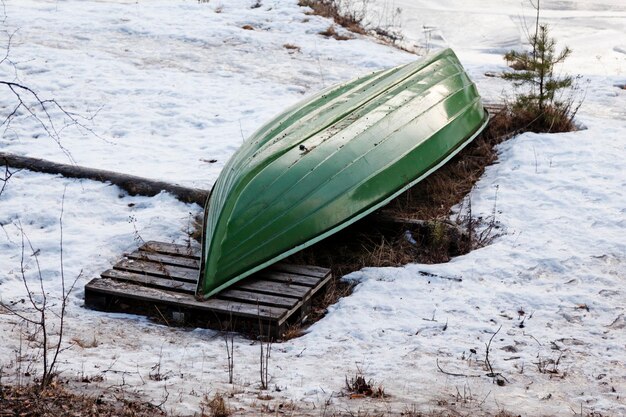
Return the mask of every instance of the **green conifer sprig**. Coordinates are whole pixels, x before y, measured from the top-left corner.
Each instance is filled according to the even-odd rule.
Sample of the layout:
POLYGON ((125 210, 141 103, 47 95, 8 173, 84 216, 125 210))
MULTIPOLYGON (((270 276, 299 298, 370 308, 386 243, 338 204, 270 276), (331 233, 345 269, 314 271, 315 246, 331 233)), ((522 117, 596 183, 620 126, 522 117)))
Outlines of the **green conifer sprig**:
POLYGON ((528 86, 528 92, 520 94, 517 98, 516 105, 535 106, 540 112, 544 111, 547 105, 559 106, 563 104, 555 101, 556 93, 560 90, 572 87, 574 78, 568 75, 559 77, 554 74, 554 67, 567 59, 573 51, 567 46, 557 53, 555 39, 550 37, 548 25, 542 23, 538 28, 538 32, 531 36, 530 40, 533 46, 533 52, 519 51, 509 51, 504 57, 510 67, 516 71, 503 73, 503 78, 513 82, 516 87, 528 86))

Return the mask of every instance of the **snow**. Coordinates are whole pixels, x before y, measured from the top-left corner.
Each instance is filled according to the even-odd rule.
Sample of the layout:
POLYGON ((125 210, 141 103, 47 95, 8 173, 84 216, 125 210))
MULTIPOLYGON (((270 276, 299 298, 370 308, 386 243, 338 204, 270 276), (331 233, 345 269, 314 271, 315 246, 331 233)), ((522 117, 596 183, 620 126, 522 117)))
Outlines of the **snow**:
MULTIPOLYGON (((95 139, 71 128, 63 132, 63 143, 77 164, 177 182, 196 187, 210 187, 229 156, 254 129, 285 107, 322 88, 357 75, 410 60, 412 56, 363 40, 342 43, 315 35, 329 26, 322 18, 304 15, 304 10, 292 2, 251 9, 248 1, 230 2, 222 6, 190 2, 155 2, 119 4, 96 2, 15 2, 7 3, 8 30, 17 30, 10 58, 19 64, 20 75, 34 89, 67 104, 69 110, 89 116, 98 113, 92 123, 86 122, 103 139, 95 139), (289 43, 300 47, 300 52, 292 53, 282 45, 289 43), (244 25, 251 25, 256 30, 242 30, 244 25)), ((67 157, 53 141, 40 140, 45 133, 33 123, 14 124, 1 140, 6 151, 67 163, 67 157)), ((3 78, 12 78, 12 69, 5 65, 2 69, 3 78)))
MULTIPOLYGON (((20 276, 21 226, 37 251, 46 290, 57 302, 60 291, 60 214, 63 200, 63 254, 65 279, 79 278, 68 309, 67 339, 80 342, 62 354, 61 375, 76 381, 81 375, 105 377, 97 385, 110 390, 124 388, 162 405, 169 412, 192 416, 206 393, 229 392, 228 403, 242 411, 295 407, 295 415, 366 409, 400 413, 415 404, 418 409, 451 408, 472 415, 503 409, 522 415, 568 415, 594 412, 615 416, 626 415, 626 179, 623 162, 626 157, 626 91, 614 86, 626 83, 626 6, 619 0, 542 2, 554 35, 575 52, 563 69, 588 78, 587 97, 577 119, 586 129, 565 134, 523 134, 499 146, 499 163, 489 167, 471 194, 473 213, 487 217, 495 210, 503 232, 492 244, 442 265, 411 265, 401 268, 367 268, 344 277, 359 282, 353 294, 341 300, 302 337, 273 345, 269 367, 271 400, 259 400, 258 343, 235 336, 235 385, 229 385, 222 335, 212 330, 167 328, 137 316, 97 312, 83 308, 83 285, 115 262, 119 255, 136 247, 142 239, 185 243, 190 220, 202 208, 181 203, 164 193, 152 198, 129 196, 115 186, 22 171, 15 174, 0 197, 0 298, 7 303, 26 297, 20 276), (350 400, 339 393, 359 368, 392 396, 385 400, 350 400), (494 371, 507 379, 501 387, 482 368, 488 341, 499 328, 488 353, 494 371), (152 378, 157 369, 166 379, 152 378)), ((318 36, 330 22, 308 14, 293 1, 264 1, 261 8, 251 8, 253 1, 195 2, 13 1, 6 2, 6 30, 15 33, 10 53, 21 82, 79 114, 97 116, 85 122, 98 136, 72 126, 62 131, 62 143, 77 164, 209 188, 230 155, 255 128, 286 107, 330 84, 378 69, 410 61, 414 56, 362 37, 344 42, 318 36), (283 48, 288 43, 300 46, 300 52, 283 48)), ((398 1, 407 42, 419 51, 452 45, 487 99, 497 101, 507 84, 484 74, 504 70, 501 53, 524 42, 522 15, 529 21, 534 11, 517 1, 398 1)), ((68 157, 27 115, 20 115, 0 137, 1 150, 68 163, 68 157)), ((19 368, 20 336, 16 318, 0 312, 0 368, 11 378, 19 368)), ((30 248, 26 248, 26 277, 32 285, 38 281, 30 248)), ((0 102, 2 115, 14 103, 12 95, 3 92, 0 102)), ((0 64, 0 79, 14 79, 13 68, 0 64)), ((392 7, 380 0, 378 8, 392 7)))

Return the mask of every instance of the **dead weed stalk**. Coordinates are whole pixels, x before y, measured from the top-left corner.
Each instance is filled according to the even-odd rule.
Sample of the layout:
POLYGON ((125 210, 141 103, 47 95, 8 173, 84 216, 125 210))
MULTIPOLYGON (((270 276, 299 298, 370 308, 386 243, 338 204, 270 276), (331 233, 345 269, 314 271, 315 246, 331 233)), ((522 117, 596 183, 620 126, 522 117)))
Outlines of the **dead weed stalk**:
POLYGON ((350 398, 362 398, 366 397, 383 399, 389 396, 385 394, 383 386, 375 383, 370 379, 366 379, 361 369, 357 366, 357 371, 355 375, 349 379, 345 376, 345 388, 350 398))
POLYGON ((64 266, 63 221, 65 194, 64 190, 61 202, 61 209, 59 217, 60 235, 59 242, 61 291, 59 295, 58 306, 50 298, 50 293, 45 287, 45 282, 39 260, 40 249, 35 249, 19 221, 17 226, 21 236, 20 278, 28 296, 24 299, 12 302, 0 301, 0 307, 20 320, 27 332, 26 339, 39 353, 34 356, 41 361, 41 368, 42 374, 39 383, 39 389, 43 390, 52 383, 57 374, 57 366, 60 354, 71 346, 64 347, 63 342, 66 320, 66 313, 70 296, 78 280, 82 275, 82 270, 69 285, 66 279, 64 266), (37 285, 33 287, 30 283, 26 273, 29 268, 27 256, 34 260, 37 281, 37 285), (19 304, 26 304, 28 309, 20 308, 19 304))
POLYGON ((221 393, 215 393, 213 397, 209 400, 206 396, 202 402, 201 407, 201 417, 229 417, 232 413, 232 411, 225 400, 221 393))

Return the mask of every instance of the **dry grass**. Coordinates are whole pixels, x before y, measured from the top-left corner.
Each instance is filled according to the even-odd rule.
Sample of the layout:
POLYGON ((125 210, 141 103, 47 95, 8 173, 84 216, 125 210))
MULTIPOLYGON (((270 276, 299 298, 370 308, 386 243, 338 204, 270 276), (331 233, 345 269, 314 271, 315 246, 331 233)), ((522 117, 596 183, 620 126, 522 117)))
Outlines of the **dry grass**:
MULTIPOLYGON (((365 18, 368 14, 368 9, 370 0, 366 0, 361 2, 355 2, 351 0, 300 0, 298 5, 311 8, 313 10, 309 14, 319 15, 333 20, 334 24, 345 28, 350 32, 364 35, 367 34, 382 43, 393 46, 399 49, 412 53, 414 52, 407 49, 398 42, 404 38, 398 28, 400 18, 401 8, 392 7, 392 5, 384 5, 383 14, 387 17, 376 24, 366 21, 365 18)), ((346 40, 352 38, 342 35, 337 35, 333 25, 323 33, 327 33, 326 37, 332 37, 338 40, 346 40)))
POLYGON ((361 371, 359 369, 356 375, 348 380, 347 376, 345 382, 346 386, 346 390, 350 398, 362 398, 366 397, 383 399, 389 396, 385 394, 384 388, 380 385, 376 385, 372 380, 367 380, 361 371))
POLYGON ((301 48, 298 46, 293 44, 287 43, 283 45, 283 47, 292 53, 293 52, 301 52, 301 48))
POLYGON ((335 0, 300 0, 298 4, 303 7, 309 7, 313 10, 313 14, 332 19, 337 24, 352 32, 360 34, 365 34, 366 32, 362 25, 363 16, 355 13, 343 13, 339 9, 339 2, 335 0))
POLYGON ((548 103, 542 111, 535 106, 525 106, 514 104, 510 106, 511 120, 515 130, 521 132, 526 131, 538 133, 557 133, 575 131, 579 129, 574 122, 573 119, 578 109, 572 109, 573 101, 568 105, 564 104, 554 105, 548 103))
POLYGON ((204 399, 201 406, 201 417, 229 417, 232 413, 231 409, 227 404, 224 398, 221 393, 216 393, 210 400, 207 398, 204 399))
MULTIPOLYGON (((400 413, 389 411, 369 411, 360 409, 356 411, 331 411, 325 410, 322 415, 329 417, 417 417, 465 417, 470 416, 493 417, 521 417, 521 414, 514 414, 503 410, 495 413, 490 413, 480 410, 473 412, 469 410, 455 410, 419 411, 417 405, 408 406, 400 413)), ((590 414, 584 417, 595 417, 590 414)), ((426 408, 433 408, 431 407, 423 407, 426 408)))
POLYGON ((390 203, 387 210, 400 217, 427 220, 443 219, 449 216, 451 208, 462 201, 482 175, 486 166, 491 165, 497 157, 494 147, 512 135, 516 129, 510 118, 508 109, 504 108, 491 115, 491 119, 487 127, 476 139, 454 158, 443 167, 390 203))
MULTIPOLYGON (((401 416, 406 417, 458 417, 472 414, 465 414, 467 413, 448 411, 435 411, 425 412, 417 411, 416 406, 408 407, 401 413, 401 416)), ((521 415, 516 414, 512 414, 505 411, 500 411, 495 414, 486 414, 481 411, 479 415, 487 417, 487 416, 496 417, 521 417, 521 415)))
POLYGON ((286 341, 286 340, 290 340, 301 336, 304 334, 302 326, 299 324, 294 324, 290 326, 289 326, 281 336, 281 340, 286 341))
POLYGON ((124 399, 107 400, 102 397, 92 397, 84 395, 78 395, 70 392, 57 382, 53 382, 49 387, 40 392, 39 386, 30 385, 26 386, 14 386, 0 385, 0 416, 44 417, 71 416, 94 417, 148 417, 165 416, 166 414, 157 407, 148 403, 123 400, 124 399))
POLYGON ((204 217, 204 213, 200 212, 195 215, 190 219, 190 223, 188 233, 189 237, 199 243, 203 242, 202 241, 203 227, 204 217))
POLYGON ((95 333, 94 334, 91 340, 84 339, 78 338, 80 337, 75 337, 71 339, 72 344, 74 344, 82 348, 82 349, 86 349, 98 347, 100 343, 97 339, 95 333))
POLYGON ((339 34, 336 30, 334 25, 330 25, 325 31, 319 32, 320 35, 331 38, 331 37, 339 41, 349 40, 353 38, 352 37, 344 35, 339 34))

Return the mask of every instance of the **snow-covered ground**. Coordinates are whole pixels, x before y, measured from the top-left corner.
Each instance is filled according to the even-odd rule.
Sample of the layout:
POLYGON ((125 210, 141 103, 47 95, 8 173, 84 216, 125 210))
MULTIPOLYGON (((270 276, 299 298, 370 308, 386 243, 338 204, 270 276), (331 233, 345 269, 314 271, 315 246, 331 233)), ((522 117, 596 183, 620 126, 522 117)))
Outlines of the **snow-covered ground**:
MULTIPOLYGON (((626 83, 626 7, 621 0, 542 1, 555 36, 575 50, 565 69, 589 79, 587 97, 578 119, 587 129, 558 135, 523 134, 501 145, 499 163, 490 167, 471 195, 474 213, 489 216, 495 208, 505 233, 489 246, 442 265, 412 265, 402 268, 364 269, 345 278, 359 282, 353 294, 340 302, 303 337, 275 345, 270 360, 271 400, 259 400, 258 345, 244 338, 235 338, 235 385, 228 385, 224 343, 219 334, 209 330, 170 329, 135 316, 102 313, 83 309, 83 285, 144 238, 184 243, 190 219, 201 207, 182 204, 165 193, 152 198, 128 196, 114 186, 22 171, 14 175, 0 198, 0 298, 7 303, 26 297, 20 276, 20 224, 38 253, 44 283, 52 299, 59 296, 59 217, 64 193, 63 252, 66 278, 82 274, 70 299, 66 339, 80 342, 62 354, 61 371, 66 378, 103 375, 101 386, 136 392, 176 413, 193 415, 205 393, 228 392, 230 405, 244 410, 281 407, 284 413, 322 415, 325 408, 338 412, 363 409, 399 412, 412 408, 456 407, 468 414, 504 409, 524 415, 568 415, 596 411, 606 415, 626 415, 626 175, 626 91, 614 86, 626 83), (386 389, 388 400, 351 400, 338 394, 358 368, 386 389), (502 387, 494 383, 482 366, 488 340, 501 327, 490 348, 490 363, 506 380, 502 387), (157 363, 166 379, 155 381, 148 376, 157 363), (445 371, 468 377, 444 375, 436 363, 445 371)), ((15 31, 9 57, 16 63, 18 80, 75 112, 96 117, 86 123, 98 136, 70 127, 62 132, 63 144, 77 164, 210 188, 228 157, 253 130, 283 108, 332 83, 411 60, 416 57, 364 38, 341 42, 318 35, 330 22, 308 14, 293 1, 265 1, 255 9, 253 0, 201 3, 190 1, 51 1, 9 0, 3 30, 15 31)), ((394 4, 400 6, 406 42, 421 49, 452 45, 488 100, 497 100, 506 84, 483 74, 503 70, 501 53, 524 42, 523 15, 529 20, 533 10, 517 1, 401 1, 394 4)), ((22 115, 0 136, 0 150, 65 162, 69 158, 32 119, 22 115)), ((0 366, 6 376, 16 373, 20 338, 15 318, 0 311, 0 366)), ((13 95, 5 89, 0 97, 0 117, 14 104, 13 95)), ((27 278, 36 283, 34 258, 27 249, 27 278)), ((14 79, 14 69, 6 62, 0 66, 0 80, 14 79)), ((378 7, 394 7, 381 0, 378 7)))

